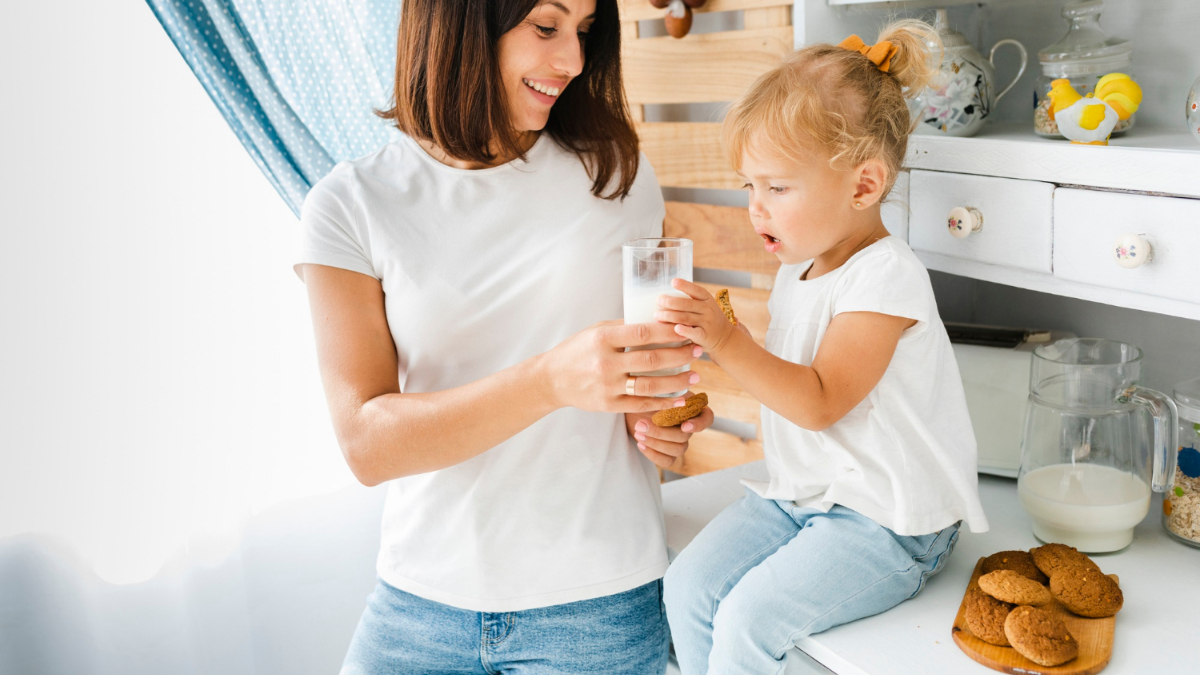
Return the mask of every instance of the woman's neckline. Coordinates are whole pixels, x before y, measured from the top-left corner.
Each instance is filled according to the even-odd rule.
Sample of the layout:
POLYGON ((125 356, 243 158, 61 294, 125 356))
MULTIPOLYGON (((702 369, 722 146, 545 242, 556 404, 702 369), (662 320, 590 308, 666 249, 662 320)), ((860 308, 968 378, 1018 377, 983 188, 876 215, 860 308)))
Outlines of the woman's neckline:
POLYGON ((526 152, 524 161, 519 157, 504 163, 493 166, 473 169, 461 168, 445 164, 433 156, 414 138, 406 134, 402 136, 403 142, 407 143, 424 162, 438 169, 467 176, 479 176, 497 172, 521 168, 531 163, 535 156, 539 155, 542 148, 552 141, 547 141, 547 134, 543 131, 526 152))

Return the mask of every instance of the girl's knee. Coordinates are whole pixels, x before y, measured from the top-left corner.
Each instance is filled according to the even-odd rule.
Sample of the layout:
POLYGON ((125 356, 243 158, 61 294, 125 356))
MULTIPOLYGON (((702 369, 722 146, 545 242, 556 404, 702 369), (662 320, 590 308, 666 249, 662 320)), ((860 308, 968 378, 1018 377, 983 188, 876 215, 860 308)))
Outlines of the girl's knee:
POLYGON ((793 623, 786 618, 763 612, 761 606, 756 608, 753 603, 740 601, 735 593, 719 605, 713 620, 711 664, 714 668, 721 663, 755 663, 768 664, 781 658, 783 652, 793 643, 782 634, 790 632, 782 628, 793 623))
POLYGON ((678 613, 690 606, 701 604, 712 604, 719 590, 717 587, 720 582, 716 569, 705 556, 691 553, 686 549, 672 563, 668 569, 664 578, 664 601, 669 613, 673 611, 678 613))
POLYGON ((689 589, 694 588, 693 575, 689 561, 681 554, 669 567, 663 579, 663 595, 664 603, 668 609, 668 613, 676 612, 687 597, 689 589))
POLYGON ((808 634, 815 625, 817 608, 801 597, 794 598, 788 603, 779 603, 767 595, 786 592, 782 589, 744 588, 738 586, 720 604, 713 619, 714 652, 752 653, 778 660, 797 638, 808 634), (717 648, 718 643, 723 645, 722 649, 717 648))

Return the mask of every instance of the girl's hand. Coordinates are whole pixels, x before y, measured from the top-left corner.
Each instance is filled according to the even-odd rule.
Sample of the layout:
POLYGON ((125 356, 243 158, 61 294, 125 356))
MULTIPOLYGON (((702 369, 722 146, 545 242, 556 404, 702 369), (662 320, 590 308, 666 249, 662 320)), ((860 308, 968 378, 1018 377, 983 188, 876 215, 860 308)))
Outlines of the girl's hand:
POLYGON ((639 376, 634 380, 634 395, 629 395, 626 389, 630 374, 675 368, 690 364, 704 352, 696 345, 625 352, 625 348, 681 342, 670 324, 654 323, 625 325, 618 320, 596 324, 568 338, 541 357, 542 378, 547 384, 554 407, 574 407, 585 411, 622 413, 637 412, 651 413, 675 406, 676 398, 657 398, 656 395, 685 390, 699 381, 699 375, 692 371, 670 376, 639 376))
POLYGON ((735 327, 729 322, 720 306, 710 293, 699 285, 678 278, 673 280, 673 287, 689 296, 687 298, 665 295, 659 298, 660 310, 654 315, 657 321, 678 324, 674 327, 677 335, 684 337, 701 346, 711 355, 716 355, 733 334, 735 327))
MULTIPOLYGON (((678 427, 658 427, 651 422, 649 413, 627 413, 625 417, 628 431, 636 440, 640 451, 657 466, 664 469, 669 467, 687 451, 690 438, 693 434, 710 427, 714 419, 714 414, 711 409, 706 407, 698 417, 686 421, 678 427)), ((691 392, 678 399, 671 399, 671 407, 682 405, 691 392)))

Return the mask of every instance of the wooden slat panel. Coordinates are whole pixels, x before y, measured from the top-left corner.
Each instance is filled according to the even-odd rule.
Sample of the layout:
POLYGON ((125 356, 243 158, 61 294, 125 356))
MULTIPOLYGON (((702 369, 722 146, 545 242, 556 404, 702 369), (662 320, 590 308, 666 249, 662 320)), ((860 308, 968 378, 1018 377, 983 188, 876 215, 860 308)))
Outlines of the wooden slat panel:
POLYGON ((693 259, 695 267, 740 271, 774 276, 780 265, 779 260, 765 250, 761 237, 754 233, 746 208, 720 206, 681 202, 666 202, 667 213, 664 225, 664 236, 687 238, 694 242, 693 259))
MULTIPOLYGON (((788 0, 709 0, 704 6, 692 11, 698 13, 719 12, 778 6, 791 6, 792 2, 788 0)), ((653 7, 647 0, 619 0, 621 21, 629 21, 662 19, 666 10, 653 7)))
POLYGON ((751 274, 751 288, 759 289, 772 290, 773 288, 776 276, 775 274, 751 274))
MULTIPOLYGON (((638 21, 621 21, 621 28, 622 40, 636 40, 639 36, 640 31, 638 21)), ((636 103, 628 102, 630 115, 631 120, 635 122, 643 122, 645 118, 644 106, 636 103)))
POLYGON ((708 360, 698 360, 692 364, 692 369, 702 377, 699 383, 691 387, 692 392, 705 392, 709 398, 709 404, 716 416, 755 425, 760 425, 760 403, 748 393, 730 376, 719 366, 708 360))
POLYGON ((774 7, 746 10, 743 15, 743 27, 747 29, 782 26, 790 26, 792 10, 789 6, 774 7))
MULTIPOLYGON (((739 321, 749 329, 756 342, 763 344, 770 321, 770 317, 767 307, 767 302, 770 295, 769 290, 734 287, 728 287, 730 294, 730 302, 739 321)), ((700 285, 714 294, 722 288, 727 287, 716 284, 701 283, 700 285)))
POLYGON ((768 27, 759 29, 688 35, 681 39, 666 37, 623 40, 622 54, 625 89, 628 100, 635 103, 686 103, 732 101, 738 97, 758 76, 776 66, 784 56, 792 51, 792 29, 788 27, 768 27))
POLYGON ((647 156, 656 173, 660 185, 667 187, 680 187, 726 189, 740 189, 744 183, 730 167, 721 148, 719 123, 671 123, 640 123, 636 125, 641 143, 641 149, 647 156))
POLYGON ((688 452, 669 467, 670 471, 687 476, 696 475, 760 460, 763 458, 762 443, 756 440, 744 440, 737 436, 710 429, 691 436, 688 452))

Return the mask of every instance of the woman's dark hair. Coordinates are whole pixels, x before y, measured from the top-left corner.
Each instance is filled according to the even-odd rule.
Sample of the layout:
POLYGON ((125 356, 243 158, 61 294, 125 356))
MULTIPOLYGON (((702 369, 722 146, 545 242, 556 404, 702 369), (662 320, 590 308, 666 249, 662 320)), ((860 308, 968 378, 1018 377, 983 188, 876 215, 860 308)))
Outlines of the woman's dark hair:
MULTIPOLYGON (((414 138, 431 142, 455 159, 491 163, 499 155, 523 157, 517 132, 512 128, 498 61, 499 37, 518 26, 542 0, 403 0, 398 38, 396 73, 392 107, 375 113, 394 122, 396 128, 414 138)), ((620 25, 616 0, 597 0, 594 20, 585 43, 583 71, 560 93, 544 129, 559 145, 579 155, 593 183, 592 194, 607 199, 624 198, 630 190, 638 169, 638 140, 625 102, 620 63, 620 25), (605 193, 611 181, 619 175, 615 188, 605 193)))

